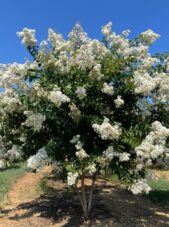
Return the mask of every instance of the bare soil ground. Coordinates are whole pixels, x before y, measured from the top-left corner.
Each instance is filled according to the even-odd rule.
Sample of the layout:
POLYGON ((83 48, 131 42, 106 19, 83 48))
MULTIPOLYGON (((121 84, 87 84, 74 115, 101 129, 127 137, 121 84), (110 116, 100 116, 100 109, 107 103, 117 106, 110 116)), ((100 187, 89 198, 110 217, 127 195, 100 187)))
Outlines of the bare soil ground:
POLYGON ((157 177, 162 177, 168 180, 169 180, 169 170, 161 170, 157 171, 156 169, 155 174, 157 177))
MULTIPOLYGON (((78 198, 76 194, 68 189, 65 184, 56 179, 51 174, 48 178, 48 185, 49 187, 46 193, 37 196, 35 192, 35 188, 39 180, 50 173, 50 167, 47 167, 36 174, 32 173, 26 173, 18 179, 9 192, 1 211, 0 222, 0 227, 63 227, 61 226, 70 227, 86 226, 123 227, 162 227, 169 226, 169 208, 158 205, 153 203, 143 196, 134 196, 119 184, 114 185, 106 181, 100 180, 97 183, 94 194, 94 203, 91 215, 88 221, 84 220, 78 198)), ((163 173, 168 180, 169 178, 169 170, 168 172, 163 173)), ((160 175, 160 172, 156 173, 160 175)))

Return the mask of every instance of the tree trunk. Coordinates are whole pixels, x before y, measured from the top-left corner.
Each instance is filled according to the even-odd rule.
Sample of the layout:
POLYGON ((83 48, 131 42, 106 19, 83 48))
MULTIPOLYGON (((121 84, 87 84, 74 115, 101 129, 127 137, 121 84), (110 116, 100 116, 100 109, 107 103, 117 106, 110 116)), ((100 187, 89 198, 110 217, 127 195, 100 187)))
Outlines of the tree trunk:
POLYGON ((92 201, 94 188, 96 179, 96 174, 95 174, 92 179, 92 183, 89 195, 88 206, 88 213, 90 213, 92 206, 92 201))
POLYGON ((88 218, 91 211, 92 206, 92 202, 93 194, 96 178, 96 174, 94 175, 93 175, 92 179, 92 183, 90 187, 88 201, 87 199, 85 184, 84 179, 85 181, 85 177, 84 174, 81 178, 81 191, 80 193, 77 187, 77 183, 76 181, 75 189, 77 193, 82 206, 83 212, 86 219, 88 218))
POLYGON ((81 179, 81 184, 82 198, 84 206, 84 214, 87 219, 88 217, 88 209, 86 195, 85 187, 84 180, 84 176, 82 176, 81 179))

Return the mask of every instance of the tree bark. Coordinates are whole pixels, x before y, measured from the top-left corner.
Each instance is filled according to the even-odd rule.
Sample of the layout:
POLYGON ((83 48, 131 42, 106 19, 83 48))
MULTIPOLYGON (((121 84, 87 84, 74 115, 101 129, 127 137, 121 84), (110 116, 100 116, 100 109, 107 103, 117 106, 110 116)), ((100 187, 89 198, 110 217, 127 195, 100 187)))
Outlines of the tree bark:
POLYGON ((92 182, 90 186, 89 195, 88 200, 87 197, 85 187, 85 176, 83 175, 80 180, 81 180, 81 193, 79 190, 77 186, 77 181, 74 188, 76 192, 77 193, 82 206, 83 212, 86 219, 89 217, 89 214, 91 210, 92 206, 92 202, 93 194, 96 178, 96 173, 92 178, 92 182))
POLYGON ((82 196, 84 207, 84 214, 87 219, 88 217, 88 209, 86 197, 85 187, 84 180, 84 176, 82 176, 81 179, 81 184, 82 196))
POLYGON ((96 174, 95 174, 92 179, 92 182, 89 196, 88 205, 88 213, 90 213, 92 206, 92 201, 94 188, 96 179, 96 174))
POLYGON ((83 211, 85 214, 85 210, 83 201, 82 196, 79 191, 77 186, 77 182, 76 181, 75 188, 74 187, 75 191, 77 194, 81 203, 83 211))

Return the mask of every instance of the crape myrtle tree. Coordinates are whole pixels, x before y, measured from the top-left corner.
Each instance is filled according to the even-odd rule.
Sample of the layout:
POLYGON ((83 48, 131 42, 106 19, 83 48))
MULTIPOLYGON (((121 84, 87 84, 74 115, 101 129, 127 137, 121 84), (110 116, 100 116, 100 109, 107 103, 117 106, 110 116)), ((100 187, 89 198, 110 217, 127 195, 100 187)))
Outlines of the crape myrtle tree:
POLYGON ((117 174, 121 180, 126 182, 127 187, 135 194, 142 193, 148 193, 150 189, 145 179, 146 169, 154 165, 157 161, 166 159, 168 155, 169 120, 168 113, 169 87, 169 60, 168 55, 161 55, 151 56, 148 51, 150 45, 160 36, 149 29, 142 33, 136 38, 131 41, 128 37, 130 30, 123 31, 120 36, 111 31, 111 22, 102 28, 103 41, 89 38, 80 25, 76 24, 65 41, 62 35, 49 28, 48 39, 38 45, 35 35, 35 30, 26 28, 17 33, 32 56, 33 61, 27 61, 23 64, 17 64, 1 65, 0 85, 4 90, 0 94, 1 136, 7 141, 22 148, 23 157, 28 158, 28 167, 36 170, 43 166, 50 159, 62 178, 67 180, 68 185, 77 191, 85 217, 89 215, 92 205, 92 196, 96 179, 101 175, 105 177, 112 173, 117 174), (92 183, 87 193, 85 182, 85 178, 90 178, 92 183))

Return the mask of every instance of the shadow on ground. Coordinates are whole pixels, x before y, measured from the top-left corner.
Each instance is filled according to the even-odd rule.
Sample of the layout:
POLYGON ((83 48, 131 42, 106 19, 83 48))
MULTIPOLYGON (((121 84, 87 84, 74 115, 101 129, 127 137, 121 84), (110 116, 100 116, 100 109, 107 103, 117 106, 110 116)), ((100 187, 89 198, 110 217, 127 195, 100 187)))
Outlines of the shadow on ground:
POLYGON ((1 212, 5 215, 9 216, 10 219, 19 221, 28 219, 38 214, 38 218, 41 218, 50 221, 51 224, 56 224, 61 222, 67 218, 66 224, 60 225, 67 227, 89 226, 132 227, 139 227, 143 226, 150 227, 162 227, 169 226, 169 209, 166 207, 162 207, 157 204, 153 203, 145 197, 141 196, 134 196, 129 192, 119 186, 107 185, 103 189, 101 185, 97 185, 94 195, 93 207, 90 219, 86 222, 82 216, 81 206, 75 193, 70 191, 61 183, 57 181, 53 183, 53 186, 48 187, 48 192, 31 202, 21 204, 16 208, 14 213, 10 215, 13 211, 9 209, 10 210, 4 210, 1 212), (24 210, 24 213, 20 212, 20 210, 24 210))

